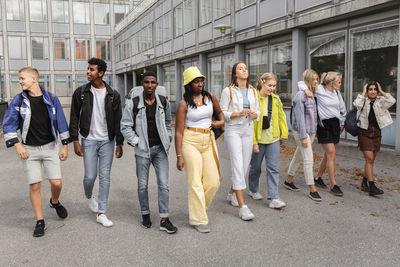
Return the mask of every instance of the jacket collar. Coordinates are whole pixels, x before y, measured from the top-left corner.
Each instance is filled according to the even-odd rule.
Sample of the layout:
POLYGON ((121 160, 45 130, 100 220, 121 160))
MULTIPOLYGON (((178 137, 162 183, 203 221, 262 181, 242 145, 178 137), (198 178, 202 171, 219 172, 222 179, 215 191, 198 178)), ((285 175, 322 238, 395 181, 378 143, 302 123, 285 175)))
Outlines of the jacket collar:
MULTIPOLYGON (((49 99, 49 94, 43 87, 39 85, 40 88, 42 92, 44 98, 49 99)), ((26 91, 22 91, 22 95, 24 98, 28 98, 28 93, 26 91)))
MULTIPOLYGON (((139 101, 137 109, 138 107, 138 109, 143 108, 145 107, 144 102, 143 92, 139 94, 139 101)), ((155 93, 155 95, 156 103, 157 107, 162 107, 162 104, 157 93, 155 93)))
MULTIPOLYGON (((105 85, 107 92, 107 96, 108 94, 113 95, 113 90, 111 86, 109 85, 103 80, 103 82, 105 85)), ((91 91, 91 86, 92 86, 91 82, 90 82, 86 84, 84 92, 89 91, 91 91)))

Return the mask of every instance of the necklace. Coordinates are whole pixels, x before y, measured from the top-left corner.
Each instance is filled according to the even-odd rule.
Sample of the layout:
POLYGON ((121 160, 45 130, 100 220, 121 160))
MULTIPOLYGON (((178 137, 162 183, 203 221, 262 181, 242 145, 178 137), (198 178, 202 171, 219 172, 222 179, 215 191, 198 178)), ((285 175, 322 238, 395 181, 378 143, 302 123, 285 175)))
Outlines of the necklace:
POLYGON ((193 100, 196 105, 199 106, 202 104, 202 100, 203 96, 201 95, 197 97, 193 97, 193 100))

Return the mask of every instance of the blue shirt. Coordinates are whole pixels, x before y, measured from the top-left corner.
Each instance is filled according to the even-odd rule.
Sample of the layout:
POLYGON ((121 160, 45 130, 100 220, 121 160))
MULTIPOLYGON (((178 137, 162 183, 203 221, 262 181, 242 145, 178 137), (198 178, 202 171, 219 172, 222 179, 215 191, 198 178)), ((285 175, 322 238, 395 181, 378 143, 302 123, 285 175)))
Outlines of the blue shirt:
POLYGON ((250 107, 250 103, 248 97, 248 88, 244 89, 241 89, 241 91, 243 98, 243 109, 249 109, 250 107))

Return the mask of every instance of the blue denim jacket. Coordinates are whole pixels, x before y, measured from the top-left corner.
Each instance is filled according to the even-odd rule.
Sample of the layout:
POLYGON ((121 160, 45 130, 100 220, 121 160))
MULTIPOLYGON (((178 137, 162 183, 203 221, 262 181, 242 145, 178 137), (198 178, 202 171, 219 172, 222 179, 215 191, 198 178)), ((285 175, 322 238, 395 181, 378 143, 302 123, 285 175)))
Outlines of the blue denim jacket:
MULTIPOLYGON (((135 129, 133 129, 134 124, 133 121, 133 99, 129 99, 126 104, 122 117, 120 125, 121 125, 120 131, 130 145, 134 146, 135 150, 135 155, 147 158, 150 158, 150 150, 147 129, 147 125, 146 108, 144 104, 143 94, 139 94, 139 98, 138 111, 135 122, 135 129)), ((172 122, 170 104, 168 100, 165 110, 157 94, 156 95, 157 106, 155 115, 156 121, 156 126, 163 146, 167 155, 171 143, 172 133, 171 126, 172 122)))

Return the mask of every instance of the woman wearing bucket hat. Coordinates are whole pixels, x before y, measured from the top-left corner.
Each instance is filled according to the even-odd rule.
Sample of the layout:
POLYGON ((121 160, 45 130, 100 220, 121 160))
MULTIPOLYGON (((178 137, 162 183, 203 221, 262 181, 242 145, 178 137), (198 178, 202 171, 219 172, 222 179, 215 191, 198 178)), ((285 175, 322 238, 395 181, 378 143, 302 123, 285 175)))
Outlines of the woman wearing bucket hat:
POLYGON ((183 72, 185 93, 183 94, 184 99, 179 103, 176 114, 175 143, 178 170, 185 170, 188 182, 188 192, 189 222, 198 231, 202 233, 207 233, 211 231, 208 225, 208 217, 206 211, 219 187, 220 183, 220 177, 218 154, 213 131, 211 130, 211 126, 218 128, 224 125, 224 117, 219 105, 219 103, 215 96, 204 89, 204 84, 205 76, 203 76, 197 67, 189 67, 183 72), (213 113, 218 117, 219 121, 212 121, 213 113))
MULTIPOLYGON (((253 141, 253 120, 258 120, 260 113, 259 103, 256 91, 249 83, 249 74, 246 64, 242 62, 238 62, 233 65, 231 79, 231 84, 222 91, 221 98, 221 107, 226 121, 224 138, 229 151, 232 171, 232 186, 227 198, 233 206, 239 206, 239 217, 243 220, 252 220, 255 216, 244 203, 243 192, 246 186, 245 176, 249 167, 252 153, 253 141)), ((255 199, 258 196, 251 196, 255 199)))

